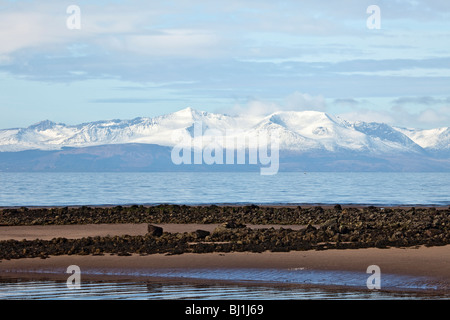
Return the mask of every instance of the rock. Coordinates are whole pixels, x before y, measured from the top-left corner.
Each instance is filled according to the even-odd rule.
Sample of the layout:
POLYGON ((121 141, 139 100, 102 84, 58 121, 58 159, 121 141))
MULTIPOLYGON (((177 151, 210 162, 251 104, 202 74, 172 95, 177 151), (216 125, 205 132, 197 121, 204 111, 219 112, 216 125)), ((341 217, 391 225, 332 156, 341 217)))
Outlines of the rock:
POLYGON ((335 210, 338 211, 342 211, 342 208, 340 204, 336 204, 334 207, 335 210))
POLYGON ((318 207, 314 207, 313 211, 314 210, 316 214, 322 214, 324 213, 324 209, 320 206, 316 206, 318 207))
POLYGON ((349 233, 350 230, 349 229, 346 225, 340 225, 338 229, 339 233, 344 234, 345 234, 349 233))
POLYGON ((435 229, 429 229, 425 231, 425 235, 428 237, 433 237, 438 234, 439 234, 439 230, 435 229))
POLYGON ((202 239, 210 235, 210 232, 203 230, 196 230, 195 233, 196 237, 202 239))
POLYGON ((246 226, 246 225, 239 223, 238 223, 233 220, 229 220, 231 221, 228 221, 221 225, 225 228, 230 229, 241 228, 245 228, 246 226))
POLYGON ((335 242, 340 242, 341 240, 341 235, 338 233, 336 234, 332 237, 332 241, 335 242))
POLYGON ((158 237, 162 235, 163 233, 163 228, 149 224, 148 227, 148 234, 152 236, 156 236, 158 237))
POLYGON ((315 227, 310 224, 308 224, 305 230, 306 233, 311 232, 313 232, 317 230, 315 227))
POLYGON ((328 220, 324 223, 322 224, 321 228, 325 230, 325 229, 337 231, 338 229, 338 223, 337 219, 333 218, 333 219, 328 220))
POLYGON ((220 225, 214 229, 213 233, 220 233, 227 232, 234 229, 241 229, 246 228, 246 225, 238 223, 237 224, 234 220, 230 220, 220 225))

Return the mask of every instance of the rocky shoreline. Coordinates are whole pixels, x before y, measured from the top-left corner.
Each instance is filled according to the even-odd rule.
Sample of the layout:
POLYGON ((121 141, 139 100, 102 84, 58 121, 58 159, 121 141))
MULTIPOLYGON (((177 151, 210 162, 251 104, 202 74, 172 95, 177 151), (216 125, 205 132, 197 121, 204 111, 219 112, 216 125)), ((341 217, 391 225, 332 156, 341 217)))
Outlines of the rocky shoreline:
POLYGON ((134 254, 145 255, 159 253, 171 254, 225 252, 279 252, 334 249, 377 248, 427 246, 440 246, 450 244, 450 208, 403 208, 355 207, 343 208, 339 205, 327 208, 316 206, 306 208, 296 207, 234 206, 194 206, 161 205, 157 206, 51 208, 24 208, 0 210, 0 226, 86 224, 123 223, 149 223, 149 232, 143 236, 123 236, 89 237, 78 239, 55 238, 51 240, 12 240, 0 241, 0 260, 39 257, 44 258, 54 255, 101 255, 110 254, 124 256, 134 254), (181 224, 192 223, 205 224, 218 223, 223 224, 212 232, 204 231, 170 233, 153 226, 161 223, 176 223, 181 224), (266 228, 251 229, 246 224, 262 225, 275 224, 283 225, 294 224, 307 226, 301 230, 266 228))

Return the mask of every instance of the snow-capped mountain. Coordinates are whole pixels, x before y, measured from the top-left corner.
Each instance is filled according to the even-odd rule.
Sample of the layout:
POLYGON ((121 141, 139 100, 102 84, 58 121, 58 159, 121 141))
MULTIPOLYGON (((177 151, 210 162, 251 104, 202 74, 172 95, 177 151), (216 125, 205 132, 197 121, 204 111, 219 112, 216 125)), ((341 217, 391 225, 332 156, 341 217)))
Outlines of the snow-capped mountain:
POLYGON ((278 112, 265 116, 232 116, 198 111, 191 108, 187 108, 177 112, 152 118, 138 118, 130 120, 116 120, 100 121, 71 126, 49 121, 43 121, 26 128, 6 129, 0 130, 0 152, 13 152, 27 150, 60 150, 64 147, 87 147, 104 145, 137 143, 142 144, 152 144, 170 147, 181 141, 190 141, 194 136, 194 123, 201 123, 203 139, 213 138, 222 135, 237 137, 244 134, 248 137, 257 137, 263 134, 278 134, 280 150, 304 152, 314 151, 343 152, 347 151, 380 154, 395 154, 401 152, 422 153, 428 150, 439 151, 448 151, 450 147, 450 128, 445 128, 426 130, 417 130, 392 127, 386 124, 358 122, 354 123, 317 111, 285 112, 278 112))
POLYGON ((399 128, 395 127, 394 129, 400 132, 425 149, 432 151, 450 151, 450 127, 439 128, 426 130, 419 130, 413 129, 399 128))

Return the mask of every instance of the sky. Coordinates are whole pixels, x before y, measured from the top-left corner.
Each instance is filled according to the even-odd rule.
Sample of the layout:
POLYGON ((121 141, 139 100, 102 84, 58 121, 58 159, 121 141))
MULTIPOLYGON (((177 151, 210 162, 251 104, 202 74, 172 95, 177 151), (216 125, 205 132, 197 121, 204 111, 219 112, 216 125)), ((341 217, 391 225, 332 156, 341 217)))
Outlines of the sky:
POLYGON ((196 0, 158 1, 126 0, 16 1, 0 0, 0 128, 25 127, 46 119, 71 125, 100 120, 158 116, 189 107, 203 111, 236 114, 269 113, 281 110, 319 110, 353 121, 382 122, 397 126, 423 129, 450 126, 450 2, 437 0, 412 1, 406 0, 326 0, 282 1, 260 0, 196 0), (378 21, 374 11, 367 10, 372 4, 380 8, 378 21), (75 4, 80 12, 71 10, 75 4), (379 28, 374 28, 374 22, 379 22, 379 28))

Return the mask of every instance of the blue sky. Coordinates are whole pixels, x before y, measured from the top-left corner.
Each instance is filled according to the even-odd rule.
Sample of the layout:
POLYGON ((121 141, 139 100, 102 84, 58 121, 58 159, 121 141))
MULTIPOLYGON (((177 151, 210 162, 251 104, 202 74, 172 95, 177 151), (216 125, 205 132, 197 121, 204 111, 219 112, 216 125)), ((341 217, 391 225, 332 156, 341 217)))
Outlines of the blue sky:
POLYGON ((345 0, 297 1, 236 0, 220 1, 193 0, 165 1, 51 1, 0 1, 0 128, 23 127, 47 119, 68 124, 110 119, 161 115, 190 106, 199 110, 228 113, 268 113, 279 110, 321 110, 352 120, 377 121, 405 127, 430 128, 450 125, 450 2, 433 0, 419 1, 394 0, 386 1, 345 0), (374 4, 381 8, 381 29, 367 29, 367 7, 374 4), (81 11, 79 30, 69 30, 65 24, 70 15, 66 11, 69 5, 78 5, 81 11))

